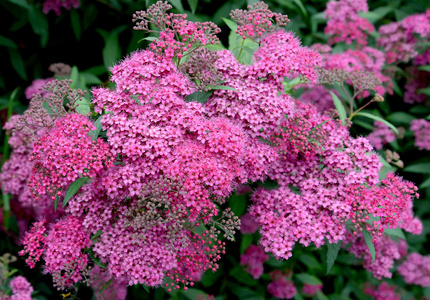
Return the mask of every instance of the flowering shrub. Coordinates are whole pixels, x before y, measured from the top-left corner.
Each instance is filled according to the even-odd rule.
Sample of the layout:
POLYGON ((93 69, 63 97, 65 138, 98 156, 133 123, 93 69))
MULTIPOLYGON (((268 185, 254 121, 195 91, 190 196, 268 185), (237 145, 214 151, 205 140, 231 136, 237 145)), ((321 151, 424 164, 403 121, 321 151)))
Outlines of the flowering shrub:
MULTIPOLYGON (((254 296, 286 299, 346 294, 358 298, 371 296, 379 300, 385 292, 395 298, 407 290, 399 285, 429 286, 425 259, 411 241, 427 229, 426 210, 415 215, 413 209, 415 203, 423 207, 417 185, 394 173, 405 165, 397 152, 402 152, 401 143, 415 133, 415 147, 428 151, 425 139, 426 120, 398 112, 385 119, 368 108, 379 107, 384 113, 390 110, 385 101, 390 97, 404 96, 405 102, 425 102, 428 53, 426 47, 428 13, 413 15, 395 23, 379 26, 378 40, 367 2, 340 1, 328 2, 324 16, 327 20, 325 41, 306 47, 297 34, 285 28, 291 22, 287 15, 273 12, 262 2, 232 12, 225 22, 231 30, 228 50, 219 43, 220 23, 190 21, 176 2, 177 13, 168 12, 173 8, 169 3, 160 1, 133 15, 134 29, 154 34, 143 39, 148 45, 109 65, 109 81, 103 82, 90 73, 60 63, 50 66, 55 77, 35 81, 25 94, 32 100, 21 116, 11 116, 4 127, 10 136, 5 145, 13 150, 2 166, 2 230, 22 247, 19 253, 31 269, 42 266, 44 274, 50 274, 55 288, 68 297, 91 286, 95 299, 126 299, 127 293, 142 287, 151 295, 150 287, 162 289, 174 297, 182 290, 190 297, 205 298, 199 287, 211 288, 221 272, 235 280, 225 280, 221 293, 243 298, 254 296), (414 58, 402 82, 407 92, 402 95, 394 78, 396 70, 414 58), (388 40, 390 25, 399 36, 392 43, 388 40), (17 231, 10 231, 10 213, 16 222, 17 231), (339 289, 345 282, 349 281, 347 289, 339 289), (87 82, 96 83, 89 90, 87 82)), ((7 278, 2 285, 11 287, 3 295, 31 299, 34 290, 24 277, 7 278)), ((61 7, 78 9, 79 1, 45 1, 43 12, 54 10, 59 16, 61 7)), ((119 29, 111 31, 98 30, 107 43, 102 57, 106 63, 119 29)), ((428 173, 415 165, 406 163, 405 172, 428 173)), ((73 9, 70 13, 75 34, 81 29, 73 9)), ((424 296, 423 289, 413 288, 417 297, 424 296)), ((190 10, 197 9, 189 0, 190 10)))

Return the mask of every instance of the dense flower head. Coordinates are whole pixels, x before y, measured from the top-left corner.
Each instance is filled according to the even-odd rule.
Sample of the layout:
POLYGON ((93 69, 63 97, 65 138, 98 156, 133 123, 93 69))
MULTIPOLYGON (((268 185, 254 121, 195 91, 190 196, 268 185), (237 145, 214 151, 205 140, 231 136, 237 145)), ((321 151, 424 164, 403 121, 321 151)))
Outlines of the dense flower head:
POLYGON ((31 294, 34 290, 30 283, 29 283, 25 277, 21 276, 17 276, 10 281, 9 285, 12 291, 12 296, 8 299, 13 300, 32 300, 31 295, 31 294))
POLYGON ((206 45, 220 43, 216 35, 221 30, 212 22, 193 22, 186 20, 187 14, 175 14, 166 12, 173 7, 166 2, 159 1, 152 5, 145 11, 138 11, 133 16, 133 21, 136 22, 135 30, 142 30, 150 32, 149 23, 161 29, 159 37, 152 42, 149 48, 159 54, 163 54, 169 58, 178 57, 176 58, 181 59, 187 51, 206 45))
POLYGON ((366 137, 372 145, 377 150, 381 150, 385 144, 393 142, 396 138, 395 134, 388 126, 383 123, 379 121, 375 121, 374 123, 374 127, 373 132, 372 132, 366 137))
POLYGON ((328 20, 327 25, 324 32, 332 36, 330 40, 331 43, 338 43, 344 41, 349 44, 356 40, 358 44, 365 46, 367 44, 367 34, 373 33, 374 27, 367 19, 359 16, 358 12, 367 12, 368 10, 367 0, 360 0, 356 1, 352 0, 341 0, 337 1, 332 1, 328 2, 325 12, 325 16, 328 20))
POLYGON ((33 96, 39 93, 43 96, 46 96, 47 93, 50 93, 42 89, 46 84, 47 83, 53 80, 53 78, 48 78, 46 79, 38 79, 34 80, 30 86, 26 88, 25 93, 25 95, 26 99, 31 100, 33 96))
POLYGON ((115 279, 109 274, 107 270, 95 265, 90 272, 89 279, 89 284, 93 289, 95 291, 94 294, 96 300, 107 300, 111 299, 120 300, 125 300, 127 296, 127 283, 123 280, 119 280, 115 279), (104 288, 109 281, 113 282, 106 288, 104 288))
POLYGON ((430 38, 430 14, 426 13, 421 14, 414 14, 400 21, 381 26, 378 31, 380 35, 378 39, 378 44, 384 48, 387 62, 392 63, 407 62, 418 55, 416 49, 416 45, 418 41, 417 36, 424 38, 430 38))
POLYGON ((27 254, 30 256, 26 259, 26 263, 31 267, 29 268, 34 268, 37 261, 39 261, 44 251, 46 240, 45 231, 46 233, 45 221, 38 221, 40 222, 35 222, 29 232, 26 233, 24 239, 22 243, 25 248, 18 253, 22 256, 27 254))
MULTIPOLYGON (((298 99, 302 103, 306 104, 310 103, 321 113, 327 110, 333 109, 334 107, 333 100, 329 90, 323 85, 319 84, 316 85, 310 84, 304 86, 304 91, 298 99)), ((338 91, 332 91, 338 96, 339 96, 338 91)))
POLYGON ((289 20, 287 15, 282 15, 282 14, 273 12, 268 9, 268 5, 263 2, 257 2, 252 5, 248 5, 248 9, 244 10, 238 9, 231 11, 230 16, 232 20, 236 21, 238 25, 236 33, 243 37, 243 39, 249 38, 255 41, 259 39, 264 35, 269 34, 275 30, 279 27, 286 26, 290 20, 289 20))
POLYGON ((387 282, 383 282, 377 286, 369 285, 364 289, 364 293, 369 295, 373 297, 376 300, 383 300, 387 299, 396 300, 401 300, 401 296, 395 291, 395 286, 390 286, 387 282))
POLYGON ((415 140, 415 146, 416 146, 421 150, 430 150, 430 121, 428 121, 424 119, 416 119, 411 122, 410 126, 410 130, 414 132, 415 140))
POLYGON ((289 279, 287 275, 283 275, 281 271, 272 271, 270 274, 273 281, 268 284, 267 286, 267 290, 270 294, 279 299, 291 299, 297 294, 297 290, 293 282, 289 279))
POLYGON ((245 267, 247 272, 255 279, 257 279, 263 274, 264 270, 263 263, 269 259, 269 256, 266 254, 261 246, 251 244, 249 248, 245 252, 245 253, 241 255, 240 260, 241 265, 245 267))
POLYGON ((83 228, 81 220, 72 216, 68 216, 55 223, 49 231, 45 241, 44 259, 45 263, 45 272, 53 275, 54 284, 61 290, 83 279, 82 274, 87 268, 89 262, 89 258, 88 254, 83 254, 83 250, 92 244, 89 233, 83 228))
POLYGON ((401 265, 397 268, 397 272, 401 275, 406 283, 410 284, 419 285, 423 287, 430 287, 430 257, 421 255, 418 253, 411 253, 401 265))
POLYGON ((351 243, 351 246, 347 249, 358 258, 363 258, 363 267, 370 272, 371 272, 374 277, 380 280, 384 277, 387 278, 392 278, 392 270, 395 261, 400 259, 407 253, 407 243, 403 240, 399 240, 399 242, 393 241, 390 236, 385 235, 381 238, 373 241, 375 249, 375 261, 373 261, 368 247, 362 235, 351 235, 347 241, 351 243))
POLYGON ((28 182, 34 196, 47 194, 52 195, 54 199, 62 194, 61 190, 69 184, 81 176, 89 178, 93 177, 102 169, 111 165, 113 159, 109 151, 109 147, 100 139, 93 141, 88 134, 92 130, 96 129, 87 117, 75 113, 73 114, 68 114, 56 122, 55 127, 51 129, 35 143, 30 159, 30 161, 34 161, 33 175, 28 182))
POLYGON ((318 291, 321 291, 323 287, 323 285, 319 284, 314 285, 304 284, 304 285, 302 289, 302 293, 306 295, 311 296, 316 295, 318 291))
POLYGON ((69 10, 73 8, 77 9, 80 5, 80 1, 78 0, 45 0, 43 4, 43 9, 42 9, 44 14, 48 14, 52 9, 55 12, 57 16, 61 15, 61 8, 65 8, 65 9, 69 10))

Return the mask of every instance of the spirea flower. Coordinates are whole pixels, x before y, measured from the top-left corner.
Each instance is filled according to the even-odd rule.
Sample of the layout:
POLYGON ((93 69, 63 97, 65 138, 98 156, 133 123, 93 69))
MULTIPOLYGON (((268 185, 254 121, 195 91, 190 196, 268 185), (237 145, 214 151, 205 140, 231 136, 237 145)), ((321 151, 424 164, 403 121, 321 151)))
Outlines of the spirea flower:
POLYGON ((383 282, 377 286, 368 285, 364 290, 364 293, 369 295, 373 297, 376 300, 383 300, 388 299, 397 300, 401 300, 401 296, 395 291, 395 286, 390 286, 387 282, 383 282))
POLYGON ((48 78, 46 79, 38 79, 34 80, 30 86, 26 88, 25 92, 25 96, 29 101, 35 95, 39 93, 43 96, 46 96, 47 93, 50 93, 42 89, 48 81, 49 82, 53 80, 53 78, 48 78))
POLYGON ((367 137, 367 138, 372 145, 373 145, 375 149, 380 150, 382 149, 385 144, 392 142, 396 139, 396 135, 395 134, 388 126, 381 122, 375 120, 374 125, 374 130, 367 137))
POLYGON ((263 263, 269 259, 269 256, 266 254, 261 246, 254 245, 250 245, 250 246, 240 258, 240 263, 244 266, 246 270, 254 279, 258 279, 262 275, 264 271, 263 263))
POLYGON ((18 277, 14 277, 10 282, 9 285, 12 291, 12 296, 8 299, 13 300, 32 300, 31 294, 34 290, 30 283, 29 283, 25 277, 21 276, 16 276, 18 277))
POLYGON ((415 142, 415 146, 416 146, 421 150, 430 150, 430 137, 429 133, 430 129, 430 121, 426 121, 425 119, 417 119, 412 121, 411 120, 410 130, 414 132, 415 142))
POLYGON ((268 284, 267 287, 267 291, 276 298, 281 299, 291 299, 297 294, 297 290, 294 284, 286 275, 282 274, 282 272, 278 271, 274 271, 270 274, 273 281, 268 284))
POLYGON ((430 287, 430 256, 423 256, 418 253, 411 253, 402 264, 398 267, 397 271, 403 278, 406 283, 410 284, 419 285, 423 287, 430 287))
POLYGON ((56 14, 57 16, 61 15, 61 8, 66 8, 64 9, 69 10, 73 8, 77 9, 80 5, 80 1, 78 0, 45 0, 43 4, 43 9, 42 9, 44 14, 48 14, 52 9, 56 14))

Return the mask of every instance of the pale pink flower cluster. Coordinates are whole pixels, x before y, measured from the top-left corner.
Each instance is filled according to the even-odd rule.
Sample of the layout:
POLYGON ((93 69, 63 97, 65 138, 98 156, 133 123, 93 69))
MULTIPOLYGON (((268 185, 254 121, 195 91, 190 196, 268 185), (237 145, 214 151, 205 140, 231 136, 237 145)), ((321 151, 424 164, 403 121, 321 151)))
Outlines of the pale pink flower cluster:
POLYGON ((304 284, 303 288, 302 289, 302 293, 306 295, 311 296, 316 295, 318 291, 321 291, 323 287, 323 285, 314 285, 304 284))
POLYGON ((407 245, 405 241, 401 239, 397 242, 393 240, 388 236, 385 235, 381 238, 373 241, 375 249, 375 261, 373 262, 369 249, 362 235, 357 235, 353 236, 351 235, 347 241, 353 244, 347 249, 358 258, 364 258, 363 263, 363 267, 367 270, 372 273, 374 277, 380 280, 384 277, 387 278, 392 278, 392 269, 395 261, 400 259, 407 254, 407 245))
POLYGON ((384 48, 387 62, 392 63, 407 62, 418 55, 416 49, 416 45, 418 41, 417 37, 426 38, 430 38, 430 10, 427 10, 425 13, 412 15, 400 21, 381 26, 378 31, 380 35, 378 39, 378 44, 384 48))
POLYGON ((69 10, 73 8, 77 9, 80 5, 80 1, 78 0, 45 0, 43 4, 43 9, 42 9, 44 14, 48 14, 51 10, 55 12, 57 16, 61 15, 61 8, 66 8, 64 9, 69 10))
POLYGON ((415 146, 416 146, 421 150, 430 150, 430 121, 428 121, 424 119, 417 119, 412 121, 411 120, 410 129, 410 130, 414 132, 415 140, 415 146))
POLYGON ((297 294, 297 290, 293 282, 294 281, 291 281, 287 275, 284 275, 281 271, 275 270, 277 271, 272 271, 270 274, 272 281, 267 286, 267 291, 276 298, 281 299, 292 299, 297 294))
POLYGON ((89 284, 94 290, 94 296, 96 300, 108 300, 112 299, 119 300, 125 300, 127 295, 127 283, 123 280, 116 280, 109 274, 107 270, 95 265, 92 269, 90 273, 89 284), (109 281, 113 282, 108 287, 104 289, 104 288, 109 281))
POLYGON ((411 284, 419 285, 423 287, 430 287, 430 256, 423 256, 418 253, 411 253, 401 265, 397 268, 397 272, 401 275, 406 283, 411 284))
POLYGON ((384 300, 388 299, 393 300, 401 300, 401 296, 395 291, 395 286, 390 286, 387 282, 383 282, 378 286, 368 286, 364 289, 364 293, 365 293, 371 296, 376 300, 384 300))
POLYGON ((32 299, 31 295, 34 290, 30 283, 29 283, 25 277, 21 276, 17 276, 10 281, 9 285, 12 291, 12 294, 9 300, 32 300, 32 299))
MULTIPOLYGON (((298 100, 305 104, 309 103, 316 107, 317 111, 321 113, 327 110, 334 108, 333 100, 329 90, 323 85, 316 85, 311 84, 304 86, 304 92, 299 96, 298 100)), ((339 96, 338 92, 334 90, 333 92, 338 96, 339 96)))
POLYGON ((245 267, 246 271, 255 279, 258 279, 264 272, 264 268, 263 263, 269 259, 269 256, 266 254, 261 246, 251 244, 249 248, 245 252, 245 253, 241 255, 240 260, 241 265, 245 267))
POLYGON ((35 79, 30 86, 25 89, 25 95, 26 99, 31 100, 33 96, 37 94, 37 93, 41 93, 43 97, 44 96, 49 93, 40 89, 47 83, 53 80, 53 78, 48 78, 46 79, 35 79))
POLYGON ((252 217, 249 213, 245 213, 241 218, 241 233, 244 234, 251 234, 255 233, 258 229, 259 228, 259 224, 255 221, 254 217, 252 217))
POLYGON ((388 126, 381 122, 377 121, 374 122, 374 127, 373 132, 372 132, 366 137, 372 145, 376 150, 380 150, 388 143, 392 142, 396 139, 396 135, 395 134, 388 126))
POLYGON ((325 29, 325 33, 332 36, 330 40, 331 43, 338 43, 344 41, 348 44, 350 44, 354 41, 363 46, 367 45, 367 34, 373 33, 374 26, 366 19, 358 15, 359 12, 368 12, 367 0, 341 0, 337 1, 332 1, 328 2, 325 12, 325 16, 328 21, 325 29))

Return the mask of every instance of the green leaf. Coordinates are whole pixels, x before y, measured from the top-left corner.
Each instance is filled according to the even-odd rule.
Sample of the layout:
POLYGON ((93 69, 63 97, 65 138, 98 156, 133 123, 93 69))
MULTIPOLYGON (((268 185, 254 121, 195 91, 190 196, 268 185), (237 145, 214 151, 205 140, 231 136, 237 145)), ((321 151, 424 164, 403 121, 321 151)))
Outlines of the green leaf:
POLYGON ((18 47, 15 42, 14 42, 8 38, 3 36, 0 36, 0 46, 4 46, 15 50, 19 48, 18 47))
POLYGON ((198 0, 188 0, 188 3, 191 9, 193 15, 194 14, 195 14, 196 9, 198 4, 198 0))
POLYGON ((237 23, 229 19, 222 17, 221 19, 223 20, 230 29, 231 31, 235 33, 237 31, 237 27, 238 27, 237 23))
POLYGON ((326 264, 327 266, 326 274, 327 276, 330 272, 338 255, 341 246, 341 242, 336 243, 336 244, 327 242, 326 244, 327 248, 326 264))
POLYGON ((66 192, 63 202, 63 207, 65 207, 70 199, 75 195, 84 184, 88 182, 89 179, 85 177, 83 177, 77 179, 69 185, 69 186, 66 192))
POLYGON ((59 196, 56 196, 56 199, 54 203, 54 210, 56 213, 58 205, 60 199, 59 196))
POLYGON ((307 12, 301 0, 293 0, 293 1, 299 8, 302 12, 304 16, 307 16, 307 12))
POLYGON ((105 45, 102 51, 104 66, 108 69, 118 60, 121 58, 121 48, 119 42, 118 36, 126 27, 125 25, 116 28, 116 29, 110 32, 105 31, 100 29, 96 30, 104 37, 105 45))
POLYGON ((98 293, 101 294, 111 285, 112 285, 113 281, 113 278, 110 279, 110 280, 106 282, 106 284, 102 287, 98 293))
POLYGON ((391 122, 399 124, 401 123, 405 124, 409 124, 412 120, 416 119, 416 117, 410 114, 403 112, 395 112, 387 116, 387 120, 388 120, 391 122))
POLYGON ((80 40, 81 34, 81 28, 80 17, 76 9, 71 9, 70 12, 71 23, 73 31, 77 40, 80 40))
POLYGON ((402 238, 400 239, 406 240, 406 238, 403 231, 400 227, 398 227, 394 229, 388 228, 384 230, 384 233, 390 236, 395 237, 402 238))
POLYGON ((138 43, 140 43, 140 42, 145 40, 153 42, 151 41, 156 41, 160 40, 156 37, 150 36, 148 37, 146 37, 139 40, 138 43))
POLYGON ((426 162, 424 163, 420 163, 409 165, 403 169, 406 172, 416 173, 425 174, 430 174, 430 162, 426 162))
POLYGON ((418 89, 419 94, 420 93, 425 94, 425 95, 430 96, 430 87, 426 87, 428 88, 418 89))
POLYGON ((302 273, 298 274, 293 275, 298 278, 302 283, 310 285, 322 285, 322 281, 316 277, 307 273, 302 273))
POLYGON ((253 236, 250 234, 242 234, 241 237, 240 253, 243 254, 250 246, 253 242, 253 236))
POLYGON ((73 66, 71 70, 70 77, 71 81, 72 79, 72 84, 70 86, 73 90, 73 88, 77 88, 77 86, 79 79, 79 71, 77 67, 78 66, 73 66))
POLYGON ((194 102, 205 103, 207 102, 209 97, 212 95, 213 91, 203 92, 201 92, 197 91, 185 97, 185 101, 188 102, 194 102))
POLYGON ((39 35, 41 36, 41 43, 42 47, 45 47, 48 40, 49 31, 48 28, 48 22, 46 16, 41 10, 39 7, 35 6, 31 6, 28 10, 28 14, 29 20, 34 32, 39 35))
POLYGON ((27 2, 26 0, 8 0, 8 1, 17 5, 23 8, 28 9, 30 8, 30 6, 27 2))
POLYGON ((218 86, 209 86, 211 90, 232 90, 237 92, 238 90, 232 87, 220 85, 216 85, 218 86))
POLYGON ((375 258, 376 254, 374 245, 373 243, 371 234, 367 231, 365 227, 362 224, 362 233, 365 241, 367 245, 372 258, 372 263, 376 262, 375 261, 375 258))
POLYGON ((174 7, 181 13, 185 12, 184 11, 181 1, 182 0, 168 0, 173 6, 174 7))
POLYGON ((89 115, 87 114, 91 111, 90 108, 90 102, 86 97, 82 97, 80 100, 76 101, 77 105, 76 110, 77 113, 84 115, 89 115))
POLYGON ((394 125, 382 118, 378 116, 373 115, 373 114, 363 112, 359 112, 354 114, 358 116, 363 116, 374 120, 379 121, 383 123, 392 129, 396 134, 397 135, 399 134, 397 129, 394 125))
POLYGON ((93 141, 97 140, 99 134, 102 128, 102 126, 101 122, 102 116, 101 116, 95 121, 94 125, 96 128, 95 130, 91 130, 88 134, 91 138, 93 141))
POLYGON ((246 211, 247 205, 247 196, 245 195, 239 195, 235 194, 229 198, 228 201, 229 205, 233 212, 236 216, 241 217, 244 212, 246 211))
POLYGON ((199 299, 205 299, 207 298, 207 294, 201 290, 194 288, 188 288, 187 291, 183 293, 186 299, 192 300, 199 299))
POLYGON ((8 230, 9 228, 10 210, 10 194, 5 194, 4 192, 2 196, 3 204, 3 223, 5 230, 8 230))
POLYGON ((332 95, 333 102, 339 114, 340 118, 342 121, 343 123, 345 120, 347 115, 344 107, 337 95, 330 91, 331 97, 332 95))
POLYGON ((87 72, 83 73, 81 71, 80 76, 83 77, 86 83, 86 84, 91 85, 97 85, 102 84, 102 82, 96 75, 87 72))
POLYGON ((422 189, 430 187, 430 177, 429 177, 423 181, 420 185, 419 188, 422 189))
POLYGON ((18 74, 22 79, 27 80, 27 76, 23 59, 22 58, 18 51, 13 50, 9 49, 10 60, 13 67, 18 74))
POLYGON ((430 72, 430 65, 422 65, 424 66, 419 66, 418 69, 423 71, 430 72))

